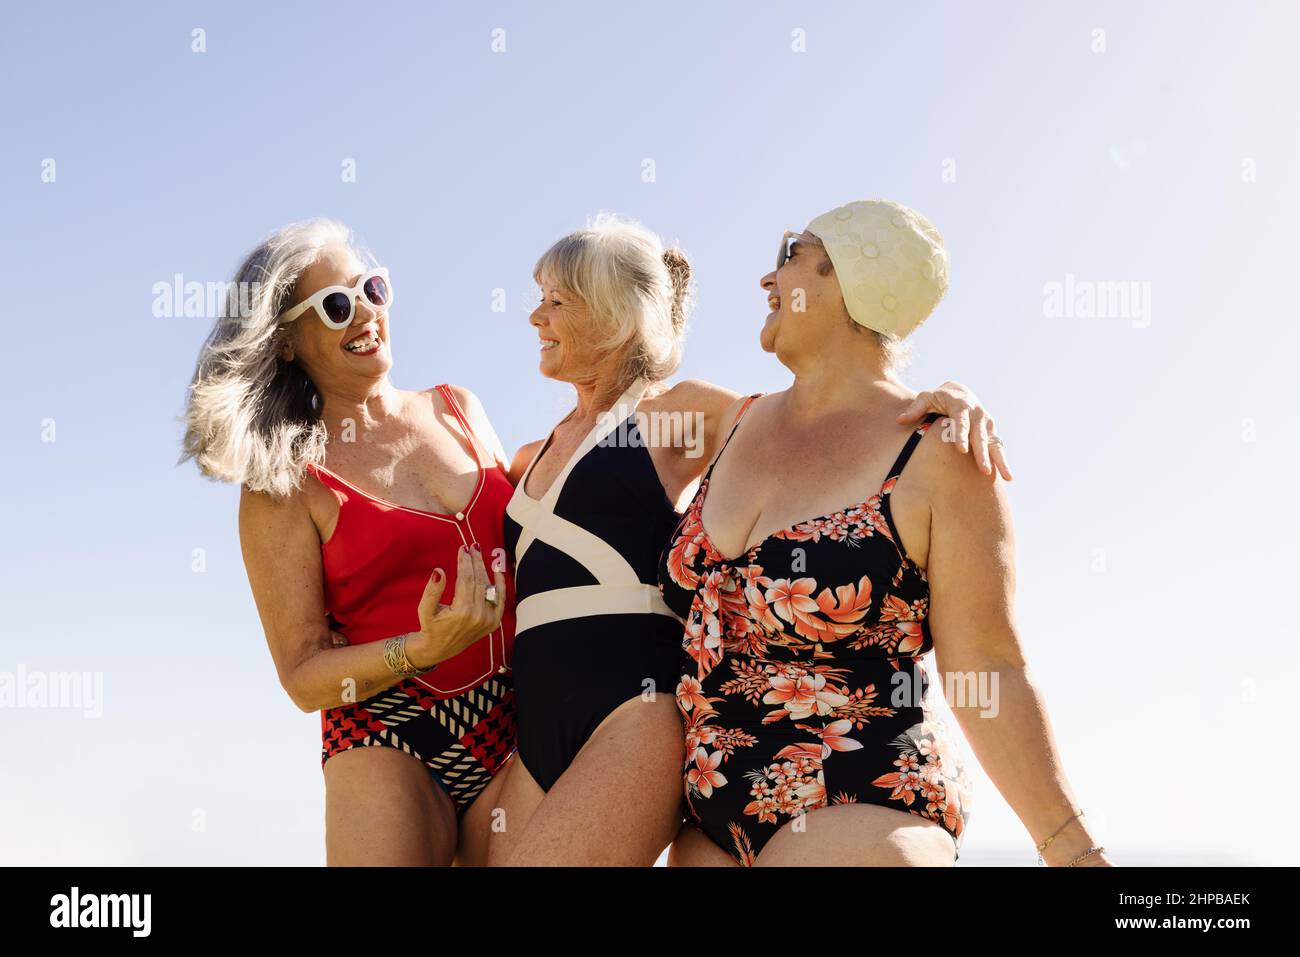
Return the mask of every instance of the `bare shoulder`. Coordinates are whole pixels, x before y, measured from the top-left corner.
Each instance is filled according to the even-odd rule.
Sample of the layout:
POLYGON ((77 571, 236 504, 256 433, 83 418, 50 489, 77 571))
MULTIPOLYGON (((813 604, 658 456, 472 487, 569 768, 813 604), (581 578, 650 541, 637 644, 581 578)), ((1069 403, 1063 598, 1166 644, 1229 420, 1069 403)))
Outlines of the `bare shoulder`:
POLYGON ((408 395, 433 396, 445 388, 452 393, 457 403, 467 415, 471 413, 472 407, 482 408, 476 395, 465 387, 449 383, 443 383, 431 386, 416 393, 405 393, 408 395))
POLYGON ((723 410, 718 422, 719 431, 729 433, 733 425, 737 425, 743 412, 747 418, 765 418, 773 409, 772 403, 787 390, 771 393, 754 393, 736 396, 723 410), (762 406, 763 412, 756 412, 762 406))
POLYGON ((545 440, 540 439, 524 444, 516 453, 509 469, 509 476, 512 483, 517 484, 534 457, 542 447, 545 440))
POLYGON ((545 439, 539 439, 525 444, 516 452, 514 459, 515 463, 523 458, 525 464, 540 450, 544 443, 545 439))
POLYGON ((431 397, 440 392, 444 386, 452 394, 460 408, 473 424, 477 424, 476 419, 486 417, 481 403, 473 392, 463 386, 448 383, 428 387, 417 394, 431 397))
POLYGON ((506 461, 506 453, 487 415, 485 408, 475 393, 463 386, 447 383, 447 388, 451 392, 473 429, 484 443, 490 448, 495 459, 504 467, 506 461))
POLYGON ((486 414, 482 404, 476 394, 464 386, 448 384, 448 388, 453 394, 465 413, 469 415, 477 414, 486 419, 486 414))
POLYGON ((472 425, 477 430, 491 433, 491 426, 483 405, 475 393, 462 386, 449 384, 448 389, 452 393, 461 409, 472 425))
POLYGON ((996 474, 985 474, 979 467, 974 456, 968 452, 963 452, 957 440, 956 427, 950 418, 942 417, 933 422, 918 445, 907 470, 912 483, 921 486, 935 506, 960 505, 971 507, 979 503, 992 507, 1005 499, 996 474))
POLYGON ((312 521, 311 506, 314 492, 312 485, 326 492, 316 479, 309 474, 304 476, 302 485, 285 496, 253 491, 245 485, 241 486, 238 519, 241 538, 246 541, 266 535, 278 536, 296 525, 312 521))

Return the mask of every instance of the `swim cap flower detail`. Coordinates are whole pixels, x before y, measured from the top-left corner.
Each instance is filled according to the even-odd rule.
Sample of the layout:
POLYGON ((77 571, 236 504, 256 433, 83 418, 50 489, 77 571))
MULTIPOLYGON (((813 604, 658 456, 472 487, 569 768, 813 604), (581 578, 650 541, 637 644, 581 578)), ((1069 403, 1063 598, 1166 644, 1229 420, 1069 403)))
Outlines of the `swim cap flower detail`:
POLYGON ((902 338, 919 326, 933 311, 947 291, 949 262, 943 239, 938 230, 920 214, 900 204, 883 200, 854 201, 814 218, 807 230, 821 239, 835 269, 847 310, 854 321, 868 328, 902 338))

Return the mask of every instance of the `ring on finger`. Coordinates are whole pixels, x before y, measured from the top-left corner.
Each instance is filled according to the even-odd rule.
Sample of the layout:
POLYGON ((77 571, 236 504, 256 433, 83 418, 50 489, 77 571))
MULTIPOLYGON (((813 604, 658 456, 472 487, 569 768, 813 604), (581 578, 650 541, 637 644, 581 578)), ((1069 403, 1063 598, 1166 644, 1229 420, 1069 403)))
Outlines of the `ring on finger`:
POLYGON ((484 592, 484 596, 487 601, 494 606, 498 604, 499 598, 497 587, 494 585, 488 585, 484 592))

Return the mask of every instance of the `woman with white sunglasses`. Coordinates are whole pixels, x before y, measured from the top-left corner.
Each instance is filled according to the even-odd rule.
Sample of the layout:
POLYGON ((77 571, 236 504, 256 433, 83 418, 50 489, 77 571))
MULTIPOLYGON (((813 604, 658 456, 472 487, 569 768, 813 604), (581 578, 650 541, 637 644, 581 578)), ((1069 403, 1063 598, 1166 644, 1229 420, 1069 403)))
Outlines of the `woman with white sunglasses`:
POLYGON ((513 634, 513 585, 503 553, 502 515, 512 491, 504 451, 473 394, 447 384, 420 393, 399 390, 390 383, 392 286, 386 270, 364 262, 344 225, 317 219, 282 228, 249 254, 234 277, 254 290, 247 316, 233 300, 202 348, 189 393, 184 451, 209 478, 240 483, 240 537, 247 573, 281 684, 300 709, 322 715, 327 860, 330 865, 436 865, 485 863, 489 818, 501 780, 496 775, 515 748, 514 699, 508 670, 513 634))

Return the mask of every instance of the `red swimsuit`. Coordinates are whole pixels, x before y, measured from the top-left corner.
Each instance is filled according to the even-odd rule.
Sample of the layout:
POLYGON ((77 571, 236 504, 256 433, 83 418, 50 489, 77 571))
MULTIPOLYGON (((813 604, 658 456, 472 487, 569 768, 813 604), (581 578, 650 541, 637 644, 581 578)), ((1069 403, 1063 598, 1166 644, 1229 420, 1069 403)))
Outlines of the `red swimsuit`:
MULTIPOLYGON (((477 440, 449 386, 436 387, 468 439, 480 472, 476 488, 463 513, 443 514, 397 505, 368 494, 323 467, 309 466, 313 474, 336 495, 340 510, 333 535, 322 546, 326 607, 333 628, 345 635, 354 646, 419 630, 418 603, 434 567, 442 567, 449 579, 442 603, 450 603, 454 596, 458 550, 464 544, 480 544, 490 574, 495 560, 506 561, 502 516, 514 490, 504 469, 477 440)), ((505 613, 501 627, 432 671, 405 680, 357 704, 322 711, 322 761, 357 746, 390 746, 410 753, 422 761, 463 813, 516 747, 514 696, 509 670, 514 634, 514 574, 507 568, 505 613)))

